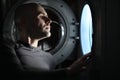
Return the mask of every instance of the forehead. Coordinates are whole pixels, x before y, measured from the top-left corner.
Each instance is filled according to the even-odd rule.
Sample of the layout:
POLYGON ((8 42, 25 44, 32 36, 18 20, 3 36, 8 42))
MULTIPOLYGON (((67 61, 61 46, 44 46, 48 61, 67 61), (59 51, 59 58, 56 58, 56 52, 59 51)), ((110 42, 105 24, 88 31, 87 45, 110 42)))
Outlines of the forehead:
POLYGON ((39 15, 40 14, 45 14, 43 15, 47 16, 47 14, 44 8, 42 8, 44 7, 40 5, 35 3, 30 3, 28 4, 24 4, 18 7, 17 8, 15 12, 15 16, 20 18, 23 17, 30 17, 28 18, 33 17, 35 17, 39 15))
POLYGON ((46 11, 42 6, 38 6, 37 11, 38 14, 43 14, 47 16, 47 12, 46 11))

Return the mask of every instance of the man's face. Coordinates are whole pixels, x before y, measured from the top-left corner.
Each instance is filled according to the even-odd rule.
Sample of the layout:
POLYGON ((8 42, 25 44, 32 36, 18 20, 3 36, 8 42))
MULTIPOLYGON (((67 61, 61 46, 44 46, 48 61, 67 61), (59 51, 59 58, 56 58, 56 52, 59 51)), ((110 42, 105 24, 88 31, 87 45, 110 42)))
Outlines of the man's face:
POLYGON ((28 32, 29 32, 31 38, 36 39, 40 39, 50 37, 51 33, 50 34, 50 29, 51 25, 50 27, 51 20, 49 19, 47 14, 45 10, 43 9, 45 8, 39 7, 30 14, 32 14, 31 17, 32 15, 31 20, 28 21, 31 21, 27 24, 29 24, 28 28, 28 32))

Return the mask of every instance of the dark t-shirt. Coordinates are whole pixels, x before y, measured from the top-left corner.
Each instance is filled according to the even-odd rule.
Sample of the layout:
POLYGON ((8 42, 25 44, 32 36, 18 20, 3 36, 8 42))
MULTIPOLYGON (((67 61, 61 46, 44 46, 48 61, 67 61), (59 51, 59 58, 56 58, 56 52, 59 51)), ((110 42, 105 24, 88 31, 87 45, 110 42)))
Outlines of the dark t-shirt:
POLYGON ((0 60, 2 65, 0 66, 2 75, 0 76, 4 78, 4 79, 8 78, 7 75, 8 77, 9 75, 9 79, 20 80, 50 80, 50 79, 54 80, 54 79, 56 80, 56 77, 61 80, 61 78, 63 78, 67 77, 66 72, 66 68, 56 69, 55 70, 56 64, 56 63, 53 57, 50 53, 42 51, 38 46, 38 48, 34 48, 32 47, 28 44, 21 43, 17 44, 17 45, 7 40, 3 40, 0 46, 0 51, 1 55, 0 53, 1 60, 0 60))
POLYGON ((21 64, 22 64, 24 69, 31 71, 48 71, 54 69, 56 67, 56 63, 54 58, 52 57, 54 56, 49 53, 41 50, 40 47, 34 48, 36 47, 33 47, 28 44, 23 44, 19 43, 16 49, 16 52, 20 60, 21 64))

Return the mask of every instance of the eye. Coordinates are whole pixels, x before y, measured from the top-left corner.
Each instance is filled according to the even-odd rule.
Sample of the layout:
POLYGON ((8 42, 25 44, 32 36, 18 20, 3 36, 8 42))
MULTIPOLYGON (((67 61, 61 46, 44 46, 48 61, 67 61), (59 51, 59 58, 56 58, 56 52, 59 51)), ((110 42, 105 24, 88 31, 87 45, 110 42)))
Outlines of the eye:
POLYGON ((43 19, 47 19, 49 17, 44 15, 45 14, 40 14, 36 17, 43 19))
POLYGON ((45 16, 41 16, 41 18, 45 20, 49 18, 45 16))

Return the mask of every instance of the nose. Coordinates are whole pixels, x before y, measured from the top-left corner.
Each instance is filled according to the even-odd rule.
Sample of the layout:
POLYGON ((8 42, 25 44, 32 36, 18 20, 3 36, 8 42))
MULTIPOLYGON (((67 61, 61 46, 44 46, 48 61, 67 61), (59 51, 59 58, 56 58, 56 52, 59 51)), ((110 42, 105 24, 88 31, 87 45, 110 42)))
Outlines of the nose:
POLYGON ((45 23, 48 25, 52 23, 52 20, 50 18, 46 17, 45 23))

